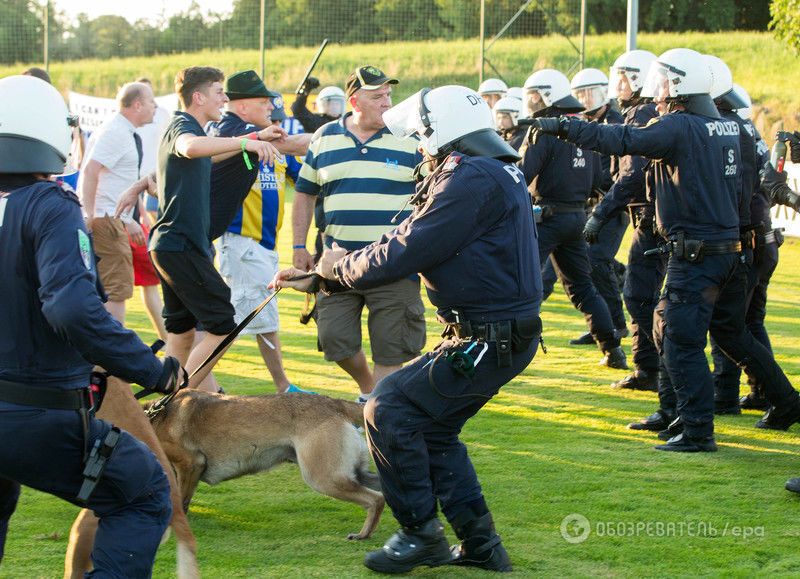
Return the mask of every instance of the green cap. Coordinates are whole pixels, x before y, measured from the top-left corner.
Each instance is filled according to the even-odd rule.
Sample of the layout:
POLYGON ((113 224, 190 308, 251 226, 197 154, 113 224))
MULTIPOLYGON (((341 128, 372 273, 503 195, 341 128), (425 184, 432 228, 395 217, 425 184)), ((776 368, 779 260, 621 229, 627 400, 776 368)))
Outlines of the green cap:
POLYGON ((271 92, 265 85, 255 71, 251 70, 237 72, 225 80, 225 92, 229 99, 233 100, 253 98, 274 98, 280 96, 279 93, 271 92))

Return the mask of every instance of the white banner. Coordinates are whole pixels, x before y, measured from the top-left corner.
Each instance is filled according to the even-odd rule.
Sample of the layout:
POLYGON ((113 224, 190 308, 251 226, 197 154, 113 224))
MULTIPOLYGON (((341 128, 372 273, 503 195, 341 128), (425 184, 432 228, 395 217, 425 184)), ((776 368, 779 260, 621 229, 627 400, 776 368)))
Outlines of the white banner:
MULTIPOLYGON (((81 130, 90 134, 118 110, 115 99, 90 96, 74 92, 69 92, 69 108, 72 114, 78 115, 81 130)), ((176 93, 155 97, 157 104, 171 113, 178 109, 178 98, 176 93)))

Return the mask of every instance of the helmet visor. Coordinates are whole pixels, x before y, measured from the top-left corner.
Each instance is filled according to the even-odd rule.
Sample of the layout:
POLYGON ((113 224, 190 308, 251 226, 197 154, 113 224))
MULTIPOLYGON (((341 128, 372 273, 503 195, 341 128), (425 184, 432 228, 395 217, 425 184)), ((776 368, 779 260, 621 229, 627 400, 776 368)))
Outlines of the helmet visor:
POLYGON ((603 106, 607 101, 607 87, 602 85, 595 85, 576 89, 572 91, 573 96, 578 100, 587 112, 591 112, 596 110, 603 106))
POLYGON ((319 99, 319 112, 331 117, 340 117, 344 111, 344 99, 339 96, 334 96, 321 99, 319 99))
POLYGON ((641 94, 642 97, 651 98, 658 102, 664 101, 677 95, 676 87, 680 82, 680 76, 674 74, 657 63, 651 66, 641 94))
POLYGON ((423 127, 419 114, 420 102, 422 91, 419 91, 407 98, 383 113, 382 117, 386 126, 395 137, 401 138, 405 138, 419 132, 423 127))
POLYGON ((544 110, 548 106, 539 90, 535 88, 528 88, 530 89, 525 89, 523 101, 523 113, 528 117, 533 117, 538 112, 544 110))
POLYGON ((517 125, 517 113, 505 111, 495 111, 495 122, 497 130, 507 130, 512 128, 517 125))

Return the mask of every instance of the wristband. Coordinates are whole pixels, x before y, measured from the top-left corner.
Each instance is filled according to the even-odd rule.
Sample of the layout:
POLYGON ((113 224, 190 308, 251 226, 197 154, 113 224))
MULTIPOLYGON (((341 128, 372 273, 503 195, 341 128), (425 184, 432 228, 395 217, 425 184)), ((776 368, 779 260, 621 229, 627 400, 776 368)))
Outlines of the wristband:
POLYGON ((302 245, 293 245, 293 249, 304 249, 307 247, 304 244, 302 245))
POLYGON ((247 133, 247 138, 251 140, 260 140, 260 139, 257 132, 252 132, 248 134, 247 133))
POLYGON ((248 155, 246 150, 246 146, 249 139, 247 138, 242 138, 240 142, 243 158, 246 166, 248 170, 252 170, 253 167, 251 163, 248 155))

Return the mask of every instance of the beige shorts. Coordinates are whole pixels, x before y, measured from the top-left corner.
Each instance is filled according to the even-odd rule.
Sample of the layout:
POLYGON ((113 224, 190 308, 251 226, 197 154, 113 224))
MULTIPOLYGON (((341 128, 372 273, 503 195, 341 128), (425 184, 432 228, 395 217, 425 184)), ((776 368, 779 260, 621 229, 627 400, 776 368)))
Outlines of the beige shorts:
POLYGON ((363 291, 353 290, 328 296, 321 294, 317 300, 318 316, 317 323, 320 346, 327 361, 339 361, 352 357, 361 349, 362 335, 361 316, 365 305, 368 311, 368 331, 374 363, 386 366, 398 365, 413 359, 419 355, 426 342, 425 310, 421 299, 419 281, 404 279, 391 284, 363 291))
POLYGON ((132 256, 129 239, 124 223, 119 219, 108 217, 94 218, 92 223, 94 250, 99 259, 97 265, 100 280, 110 301, 121 302, 129 299, 133 296, 134 278, 132 256))

